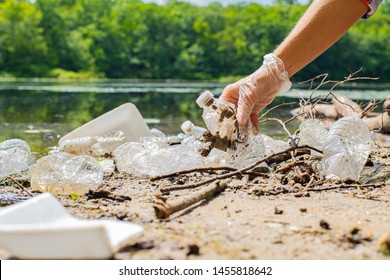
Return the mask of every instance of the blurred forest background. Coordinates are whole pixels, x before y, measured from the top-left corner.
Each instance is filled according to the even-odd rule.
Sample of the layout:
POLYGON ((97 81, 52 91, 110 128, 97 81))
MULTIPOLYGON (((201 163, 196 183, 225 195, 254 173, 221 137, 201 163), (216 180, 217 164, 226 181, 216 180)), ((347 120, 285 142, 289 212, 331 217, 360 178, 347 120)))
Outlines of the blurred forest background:
MULTIPOLYGON (((206 6, 197 6, 187 3, 173 0, 161 5, 134 0, 0 0, 0 77, 102 78, 173 79, 231 81, 250 73, 260 66, 263 55, 272 51, 285 37, 306 9, 308 5, 300 5, 298 1, 277 1, 268 7, 257 4, 238 4, 226 6, 217 3, 206 6)), ((375 15, 367 20, 361 20, 335 45, 293 78, 294 82, 311 78, 322 73, 329 73, 331 78, 339 79, 349 73, 363 67, 363 75, 381 78, 378 82, 390 82, 390 2, 385 0, 375 15)))

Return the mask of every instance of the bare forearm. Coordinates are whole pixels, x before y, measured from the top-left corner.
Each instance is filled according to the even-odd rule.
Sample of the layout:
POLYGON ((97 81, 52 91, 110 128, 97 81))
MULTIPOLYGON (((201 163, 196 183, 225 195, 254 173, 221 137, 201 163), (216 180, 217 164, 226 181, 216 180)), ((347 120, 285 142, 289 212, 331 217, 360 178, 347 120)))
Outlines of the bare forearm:
POLYGON ((288 36, 283 42, 273 53, 283 61, 290 77, 299 71, 331 46, 347 32, 350 27, 368 11, 368 6, 360 0, 315 0, 288 36))

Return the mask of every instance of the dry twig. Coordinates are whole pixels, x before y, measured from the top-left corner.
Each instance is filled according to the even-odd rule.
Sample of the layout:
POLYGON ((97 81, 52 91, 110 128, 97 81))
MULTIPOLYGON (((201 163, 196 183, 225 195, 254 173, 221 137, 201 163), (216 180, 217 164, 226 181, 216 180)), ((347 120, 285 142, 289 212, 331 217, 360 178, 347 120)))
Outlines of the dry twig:
POLYGON ((335 189, 339 189, 356 188, 380 188, 386 185, 385 184, 384 182, 380 182, 382 183, 372 184, 348 184, 330 185, 324 185, 323 187, 311 188, 307 188, 306 191, 310 191, 314 192, 319 191, 323 191, 335 189))
MULTIPOLYGON (((213 173, 216 171, 235 171, 238 169, 236 168, 224 166, 220 166, 222 167, 206 167, 196 168, 185 170, 180 171, 166 174, 153 177, 149 178, 151 182, 159 180, 178 176, 186 174, 198 172, 203 173, 201 172, 209 173, 213 173)), ((267 177, 271 176, 267 173, 254 171, 247 171, 242 173, 244 175, 263 176, 267 177)))
POLYGON ((296 102, 288 102, 290 103, 285 103, 279 104, 269 109, 258 118, 261 119, 264 117, 270 112, 274 110, 283 106, 291 105, 296 104, 298 103, 296 102))
POLYGON ((236 168, 228 167, 202 167, 200 168, 195 168, 166 174, 153 177, 150 178, 150 181, 154 181, 172 177, 175 177, 180 175, 192 173, 197 172, 204 172, 211 173, 211 172, 223 170, 228 171, 234 171, 238 170, 236 168))
MULTIPOLYGON (((341 101, 335 96, 333 92, 336 88, 345 83, 360 80, 376 80, 379 78, 365 77, 355 77, 355 75, 359 73, 362 69, 362 68, 358 70, 349 74, 345 79, 341 81, 327 80, 328 74, 322 74, 311 79, 300 83, 300 84, 304 84, 310 82, 310 89, 312 91, 307 101, 302 97, 301 108, 305 108, 306 106, 310 106, 309 113, 310 118, 314 118, 313 112, 316 105, 317 105, 321 102, 326 103, 326 100, 331 96, 338 102, 343 105, 349 107, 354 111, 355 111, 352 106, 341 101), (321 87, 328 84, 333 84, 326 96, 319 98, 315 101, 313 97, 314 93, 321 87), (313 89, 312 88, 314 83, 317 79, 321 79, 318 85, 313 89)), ((368 106, 363 110, 362 117, 373 110, 374 106, 368 106)), ((299 116, 295 115, 291 118, 293 119, 299 116)), ((303 115, 308 112, 303 112, 299 115, 303 115)), ((290 120, 284 123, 292 121, 290 120)))
POLYGON ((33 194, 29 191, 21 184, 17 181, 11 176, 8 176, 8 180, 9 179, 14 183, 20 188, 22 189, 22 191, 26 192, 28 195, 33 196, 33 194))
POLYGON ((184 209, 200 201, 211 197, 221 192, 226 189, 228 185, 226 181, 217 181, 210 185, 197 191, 193 192, 190 194, 182 197, 176 200, 174 200, 168 203, 165 198, 158 197, 153 205, 155 212, 157 218, 161 219, 169 217, 172 214, 179 211, 184 209))

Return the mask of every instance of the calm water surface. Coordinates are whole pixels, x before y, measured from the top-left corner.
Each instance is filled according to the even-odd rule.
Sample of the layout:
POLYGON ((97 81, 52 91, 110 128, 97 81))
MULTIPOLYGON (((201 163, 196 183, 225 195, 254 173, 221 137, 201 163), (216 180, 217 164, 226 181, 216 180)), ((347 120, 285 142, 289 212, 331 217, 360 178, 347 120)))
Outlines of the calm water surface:
MULTIPOLYGON (((56 146, 59 138, 76 128, 98 116, 127 102, 135 103, 150 128, 157 128, 169 135, 179 134, 181 123, 188 119, 198 125, 205 126, 201 117, 202 112, 195 102, 198 95, 205 90, 210 90, 217 95, 220 94, 225 85, 213 83, 129 83, 125 82, 75 83, 48 83, 16 82, 9 83, 1 82, 0 87, 0 141, 18 137, 28 142, 32 150, 38 157, 47 154, 49 150, 56 146)), ((311 91, 303 90, 293 90, 274 100, 270 107, 287 102, 296 102, 296 104, 287 105, 269 113, 268 117, 275 117, 285 120, 291 117, 290 110, 298 106, 298 96, 307 97, 311 91)), ((342 90, 337 92, 359 100, 383 99, 390 94, 389 90, 342 90)), ((286 135, 280 125, 274 122, 266 122, 261 125, 261 132, 279 139, 287 139, 286 135)), ((287 126, 293 132, 299 125, 299 121, 294 121, 287 126)), ((316 95, 325 95, 327 91, 317 91, 316 95)))

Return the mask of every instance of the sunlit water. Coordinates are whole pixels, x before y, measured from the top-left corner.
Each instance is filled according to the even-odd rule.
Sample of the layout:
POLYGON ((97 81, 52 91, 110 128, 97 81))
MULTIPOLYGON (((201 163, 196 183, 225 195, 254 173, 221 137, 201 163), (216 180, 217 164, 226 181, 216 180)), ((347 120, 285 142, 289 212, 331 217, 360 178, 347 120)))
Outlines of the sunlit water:
MULTIPOLYGON (((81 125, 106 112, 126 102, 130 102, 136 105, 150 128, 158 128, 168 135, 173 135, 179 133, 181 123, 188 119, 198 125, 205 126, 201 117, 202 112, 195 102, 198 95, 205 90, 210 90, 218 96, 225 85, 216 83, 139 83, 119 82, 81 83, 64 83, 20 82, 6 83, 2 82, 0 86, 0 141, 13 138, 19 138, 28 142, 32 150, 38 157, 47 154, 49 150, 56 146, 59 138, 81 125)), ((283 103, 297 102, 271 111, 266 117, 288 120, 291 116, 290 110, 298 106, 299 97, 307 97, 313 92, 306 90, 293 90, 277 98, 268 108, 283 103)), ((351 98, 368 101, 374 98, 381 100, 390 94, 389 90, 340 90, 335 94, 343 94, 351 98)), ((279 139, 286 139, 287 135, 281 126, 277 122, 268 121, 261 124, 261 132, 279 139)), ((292 133, 299 125, 300 121, 294 120, 287 125, 292 133)), ((315 92, 315 96, 325 96, 328 92, 324 90, 315 92)))

